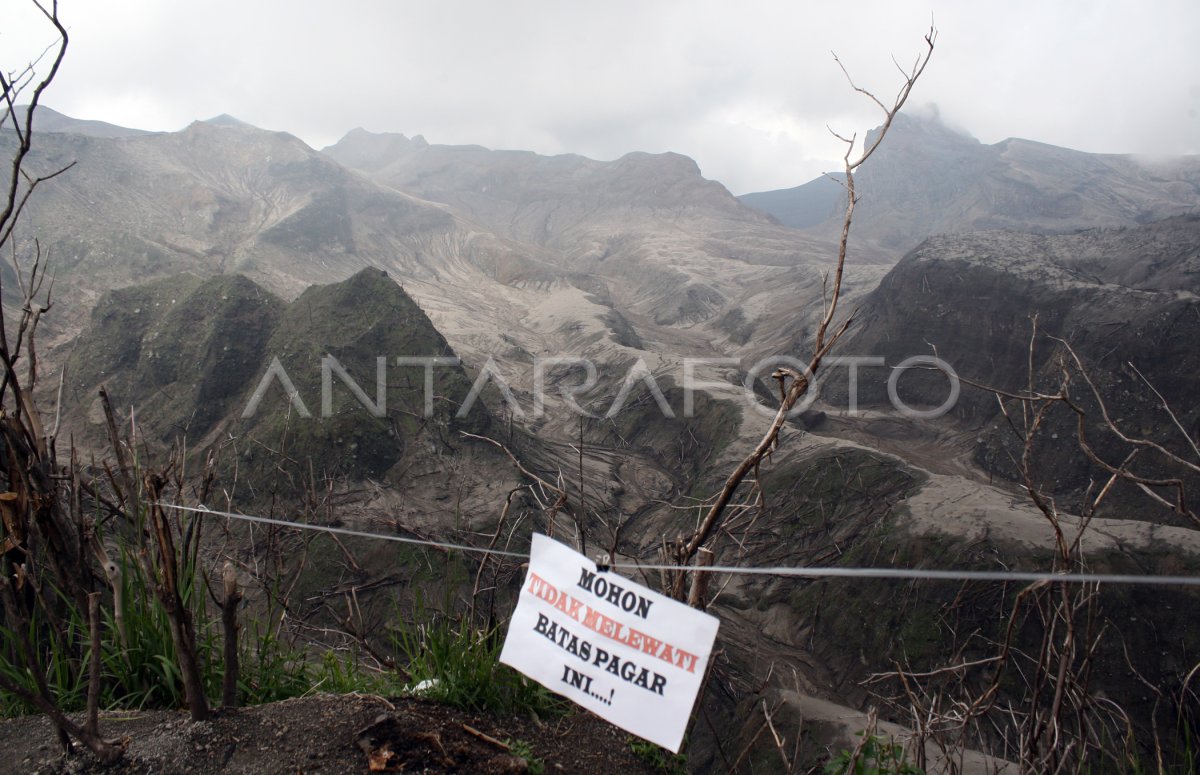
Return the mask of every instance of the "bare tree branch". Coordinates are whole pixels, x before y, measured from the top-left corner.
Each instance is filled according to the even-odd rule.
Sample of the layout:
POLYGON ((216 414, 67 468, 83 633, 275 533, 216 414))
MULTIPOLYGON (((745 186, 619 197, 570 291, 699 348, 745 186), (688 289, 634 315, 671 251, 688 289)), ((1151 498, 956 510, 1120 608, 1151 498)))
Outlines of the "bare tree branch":
MULTIPOLYGON (((837 326, 833 326, 841 293, 851 223, 858 198, 855 190, 854 171, 874 153, 923 72, 932 54, 937 31, 931 28, 925 38, 926 48, 906 77, 890 109, 868 91, 859 87, 847 76, 853 89, 866 96, 882 109, 885 115, 883 124, 873 142, 856 158, 851 159, 855 142, 834 134, 848 144, 843 158, 847 205, 838 246, 830 299, 816 333, 813 354, 803 374, 788 369, 785 374, 791 380, 781 398, 780 405, 769 427, 751 453, 735 467, 692 535, 673 547, 672 558, 678 565, 688 565, 721 523, 727 508, 744 480, 777 445, 780 432, 797 402, 807 393, 826 355, 846 332, 853 321, 853 313, 837 326)), ((686 584, 685 574, 679 572, 672 581, 671 595, 677 599, 684 600, 686 584)), ((845 68, 835 55, 835 61, 845 74, 845 68)))

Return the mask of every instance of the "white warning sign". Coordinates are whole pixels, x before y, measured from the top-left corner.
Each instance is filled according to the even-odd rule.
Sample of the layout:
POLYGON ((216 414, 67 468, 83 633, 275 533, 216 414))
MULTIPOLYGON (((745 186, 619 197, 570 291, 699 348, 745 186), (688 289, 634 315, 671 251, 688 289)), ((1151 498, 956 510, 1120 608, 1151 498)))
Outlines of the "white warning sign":
POLYGON ((499 660, 623 729, 678 753, 703 678, 719 624, 716 618, 678 602, 612 572, 600 572, 591 560, 543 535, 534 534, 529 567, 499 660))

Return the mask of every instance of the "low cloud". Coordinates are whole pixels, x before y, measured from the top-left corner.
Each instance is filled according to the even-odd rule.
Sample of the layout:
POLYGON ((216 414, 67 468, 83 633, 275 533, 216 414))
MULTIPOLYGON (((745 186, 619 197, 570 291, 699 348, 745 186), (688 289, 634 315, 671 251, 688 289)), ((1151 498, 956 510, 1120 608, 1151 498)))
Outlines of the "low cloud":
MULTIPOLYGON (((905 67, 920 53, 930 18, 929 4, 868 2, 842 8, 812 8, 798 3, 750 2, 736 7, 714 1, 647 3, 618 1, 588 6, 550 2, 396 4, 291 2, 167 4, 125 0, 62 7, 73 38, 66 65, 45 102, 66 114, 152 129, 177 130, 193 120, 227 112, 264 128, 289 130, 317 148, 331 143, 352 127, 425 135, 432 142, 465 143, 612 159, 634 150, 675 151, 694 157, 707 177, 719 180, 737 193, 795 185, 838 165, 839 148, 824 126, 861 134, 879 122, 878 109, 850 90, 829 51, 835 50, 859 83, 889 100, 901 82, 892 57, 905 67)), ((1200 50, 1190 38, 1200 26, 1200 5, 1186 1, 1155 4, 1153 13, 1132 1, 1083 7, 1029 2, 990 4, 932 3, 940 47, 913 97, 915 109, 936 103, 944 120, 989 143, 1018 136, 1095 152, 1180 154, 1200 151, 1200 50)), ((32 42, 48 36, 29 13, 9 23, 6 38, 32 42)))

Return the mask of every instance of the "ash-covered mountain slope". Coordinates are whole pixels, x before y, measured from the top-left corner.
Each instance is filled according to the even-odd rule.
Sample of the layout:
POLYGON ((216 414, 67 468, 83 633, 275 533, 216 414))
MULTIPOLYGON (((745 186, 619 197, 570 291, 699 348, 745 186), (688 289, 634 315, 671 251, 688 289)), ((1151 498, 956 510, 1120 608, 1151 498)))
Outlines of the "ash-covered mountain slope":
MULTIPOLYGON (((186 447, 197 466, 213 456, 225 494, 246 509, 261 503, 264 492, 293 497, 320 482, 333 481, 342 489, 369 482, 343 505, 401 512, 431 529, 446 528, 447 492, 457 492, 458 508, 471 508, 482 518, 494 514, 505 496, 497 490, 516 475, 510 458, 494 446, 470 439, 465 433, 503 439, 529 469, 555 479, 566 469, 583 472, 590 506, 634 516, 653 498, 672 497, 692 485, 707 461, 736 435, 741 412, 730 402, 697 395, 695 418, 664 417, 643 387, 634 391, 619 417, 590 419, 575 432, 587 434, 586 450, 558 440, 544 417, 533 417, 530 432, 496 420, 496 413, 513 414, 497 388, 458 361, 452 347, 400 285, 380 270, 364 269, 340 283, 310 287, 290 304, 242 275, 177 276, 106 292, 70 351, 62 394, 62 434, 86 450, 104 450, 110 442, 99 389, 108 391, 121 433, 136 426, 137 437, 153 448, 186 447), (427 367, 411 358, 451 359, 427 367)), ((681 408, 681 392, 669 376, 659 376, 669 403, 681 408)), ((530 411, 530 395, 518 388, 517 401, 530 411)))
POLYGON ((526 151, 493 150, 478 146, 431 145, 420 136, 410 139, 398 134, 374 134, 358 128, 322 152, 350 168, 357 169, 397 189, 450 205, 479 222, 527 242, 552 243, 566 234, 602 224, 621 225, 627 230, 646 226, 644 222, 674 223, 705 219, 770 227, 770 219, 738 202, 720 183, 703 178, 694 160, 674 153, 652 154, 634 152, 607 163, 572 154, 545 156, 526 151))
MULTIPOLYGON (((180 274, 208 277, 239 272, 288 300, 309 285, 341 280, 368 265, 388 270, 420 305, 456 350, 475 366, 493 357, 523 400, 532 388, 534 358, 566 354, 589 357, 602 366, 600 392, 610 391, 637 357, 657 372, 679 375, 684 357, 740 355, 746 362, 765 354, 801 351, 820 307, 823 271, 833 258, 832 244, 808 238, 744 207, 717 183, 704 180, 693 162, 677 155, 632 154, 614 162, 428 144, 419 138, 354 132, 321 154, 286 133, 266 132, 220 116, 175 133, 110 138, 63 132, 39 136, 36 171, 77 164, 41 189, 19 235, 29 244, 35 235, 50 255, 56 276, 61 341, 83 326, 88 311, 105 290, 180 274)), ((862 182, 885 180, 909 200, 962 203, 981 178, 1012 182, 1023 167, 1006 162, 1005 173, 979 171, 1007 154, 926 122, 901 121, 862 182)), ((1127 234, 1120 249, 1106 247, 1107 236, 1064 242, 1026 236, 997 247, 1030 272, 1069 270, 1081 279, 1167 292, 1191 281, 1181 242, 1164 227, 1127 234)), ((1156 182, 1104 173, 1138 163, 1042 147, 1039 178, 1024 170, 1031 195, 1014 206, 991 202, 1006 221, 1037 230, 1039 205, 1072 179, 1046 164, 1047 152, 1075 164, 1096 162, 1094 185, 1079 186, 1081 201, 1100 203, 1081 212, 1144 217, 1156 182)), ((846 309, 876 286, 886 267, 859 263, 848 268, 846 309)), ((963 356, 1003 362, 1013 346, 1007 324, 996 342, 977 342, 963 356)), ((856 228, 874 228, 865 199, 856 228)), ((569 433, 552 422, 537 426, 543 434, 569 433)), ((1081 302, 1070 295, 1061 299, 1064 309, 1081 302)))
POLYGON ((40 173, 75 163, 68 171, 42 187, 24 215, 18 237, 27 248, 35 237, 49 255, 58 278, 56 289, 68 314, 64 326, 76 325, 105 290, 183 272, 204 276, 236 272, 246 274, 271 290, 290 298, 311 284, 342 280, 365 266, 381 267, 408 279, 479 275, 503 282, 544 271, 536 248, 518 245, 467 225, 443 207, 370 183, 309 148, 293 136, 229 122, 196 122, 181 132, 116 138, 67 133, 38 135, 32 169, 40 173))
MULTIPOLYGON (((1095 383, 1118 426, 1131 435, 1147 436, 1186 456, 1200 436, 1200 410, 1193 378, 1200 366, 1196 345, 1200 333, 1200 216, 1180 216, 1143 227, 1090 230, 1068 235, 1035 235, 993 231, 929 238, 896 265, 864 302, 853 334, 845 341, 842 353, 883 357, 890 368, 913 356, 937 355, 965 379, 1015 393, 1033 388, 1052 395, 1059 389, 1064 352, 1057 339, 1068 342, 1095 383), (1184 429, 1180 431, 1162 405, 1169 405, 1184 429)), ((1020 451, 992 393, 965 385, 951 415, 979 432, 975 461, 998 474, 1013 477, 1020 451)), ((1079 450, 1074 415, 1065 409, 1049 415, 1037 453, 1050 482, 1065 490, 1078 491, 1099 475, 1079 450)), ((938 371, 911 370, 896 383, 900 398, 920 410, 938 406, 950 395, 946 376, 938 371)), ((1121 447, 1116 437, 1102 427, 1092 391, 1076 371, 1071 395, 1089 413, 1089 441, 1108 459, 1121 447)), ((857 394, 862 405, 887 406, 889 369, 868 369, 860 376, 857 394)), ((847 383, 833 380, 824 395, 835 406, 845 406, 847 383)), ((1166 475, 1142 456, 1132 467, 1147 477, 1166 475)))
MULTIPOLYGON (((573 155, 545 156, 519 151, 496 151, 477 146, 430 145, 423 139, 355 130, 323 153, 392 188, 448 205, 485 229, 548 250, 553 260, 596 300, 613 306, 644 338, 657 339, 655 327, 700 327, 694 340, 702 353, 711 340, 748 339, 756 324, 765 320, 777 303, 787 311, 796 297, 816 297, 812 269, 826 264, 834 252, 828 239, 803 236, 740 204, 721 184, 704 179, 694 161, 677 154, 632 153, 607 163, 573 155)), ((878 277, 874 267, 856 267, 851 274, 878 277)), ((874 254, 859 253, 854 263, 870 264, 874 254)))
MULTIPOLYGON (((855 234, 899 254, 909 250, 928 235, 1003 228, 1038 233, 1062 233, 1082 228, 1137 225, 1180 214, 1200 212, 1200 156, 1148 159, 1127 155, 1087 153, 1027 140, 1011 138, 988 146, 931 118, 916 118, 902 113, 897 117, 886 140, 857 176, 857 188, 862 197, 855 218, 855 234)), ((840 224, 843 192, 835 180, 820 178, 792 189, 746 194, 739 199, 789 225, 823 235, 840 224)), ((876 136, 868 132, 867 143, 876 136)))
MULTIPOLYGON (((288 299, 310 285, 337 281, 368 265, 384 269, 400 279, 462 354, 482 359, 570 351, 603 360, 626 361, 634 352, 719 355, 724 343, 770 348, 782 322, 812 316, 795 301, 819 296, 819 274, 833 252, 824 240, 801 237, 738 203, 721 185, 703 179, 693 162, 675 154, 633 154, 615 162, 436 146, 354 132, 330 154, 319 154, 288 133, 263 131, 224 116, 176 132, 106 138, 67 130, 38 135, 31 169, 39 173, 75 165, 43 187, 27 211, 17 238, 30 250, 35 237, 52 259, 62 313, 45 330, 60 344, 79 328, 103 291, 184 272, 202 276, 240 272, 288 299), (380 170, 352 172, 334 158, 380 170)), ((851 289, 872 285, 881 268, 861 265, 851 268, 851 289)))
POLYGON ((713 258, 775 266, 795 266, 827 252, 827 243, 791 233, 757 211, 740 204, 720 183, 705 179, 693 159, 673 153, 651 154, 636 152, 606 163, 576 155, 544 156, 524 151, 491 150, 480 146, 429 145, 421 136, 411 139, 399 134, 374 134, 358 128, 322 152, 337 161, 395 189, 450 206, 484 227, 521 241, 551 247, 572 270, 604 273, 608 266, 639 253, 645 265, 674 263, 685 269, 690 259, 713 258), (677 242, 663 242, 662 236, 672 236, 677 242), (678 256, 669 256, 667 248, 674 247, 678 256))
MULTIPOLYGON (((42 324, 43 343, 62 347, 89 325, 88 314, 106 292, 158 280, 169 284, 152 292, 131 290, 140 300, 124 303, 119 316, 194 290, 188 283, 240 273, 286 302, 310 285, 337 282, 368 266, 383 269, 402 285, 471 368, 494 360, 526 409, 530 407, 535 357, 586 356, 599 366, 597 396, 612 396, 637 358, 678 386, 684 357, 722 355, 723 323, 733 309, 743 342, 776 305, 793 315, 795 299, 820 293, 815 271, 780 273, 779 267, 739 260, 729 251, 695 247, 715 240, 712 231, 695 233, 678 225, 640 226, 635 247, 606 262, 605 273, 587 271, 564 250, 499 235, 450 205, 430 201, 371 180, 310 149, 290 134, 264 131, 225 119, 196 123, 177 133, 111 138, 65 133, 40 135, 34 162, 40 172, 77 163, 38 192, 18 235, 30 248, 35 237, 49 254, 55 276, 56 314, 42 324)), ((574 417, 536 422, 539 435, 565 444, 533 450, 549 472, 574 453, 566 443, 579 434, 574 417)), ((723 192, 722 205, 764 229, 780 262, 800 260, 784 229, 743 208, 723 192)), ((602 492, 626 457, 598 450, 587 475, 602 492)), ((187 404, 206 387, 138 396, 139 402, 187 404)), ((676 478, 670 466, 632 455, 656 482, 650 489, 676 478)), ((553 417, 559 402, 555 382, 561 370, 550 370, 546 397, 553 417)), ((206 411, 225 416, 211 404, 198 412, 192 432, 207 432, 206 411)), ((622 245, 624 237, 605 226, 595 233, 622 245)), ((80 399, 91 405, 95 380, 81 388, 80 399)), ((666 439, 648 440, 649 455, 659 454, 666 439)), ((754 244, 755 233, 734 231, 742 244, 754 244)), ((719 186, 702 182, 692 165, 689 172, 705 191, 719 186)), ((561 192, 566 207, 584 193, 561 192)), ((619 187, 625 175, 609 171, 610 184, 619 187)), ((247 320, 247 330, 267 323, 247 320)))

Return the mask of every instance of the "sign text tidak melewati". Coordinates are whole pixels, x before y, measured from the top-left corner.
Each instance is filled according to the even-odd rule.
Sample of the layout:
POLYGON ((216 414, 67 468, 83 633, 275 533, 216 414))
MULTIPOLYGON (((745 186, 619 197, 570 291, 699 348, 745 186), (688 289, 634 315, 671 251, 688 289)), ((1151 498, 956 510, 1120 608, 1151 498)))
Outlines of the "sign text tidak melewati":
POLYGON ((589 559, 544 536, 534 535, 528 572, 510 626, 500 660, 626 730, 676 752, 679 748, 711 653, 718 626, 716 618, 689 607, 612 572, 600 572, 589 559))

